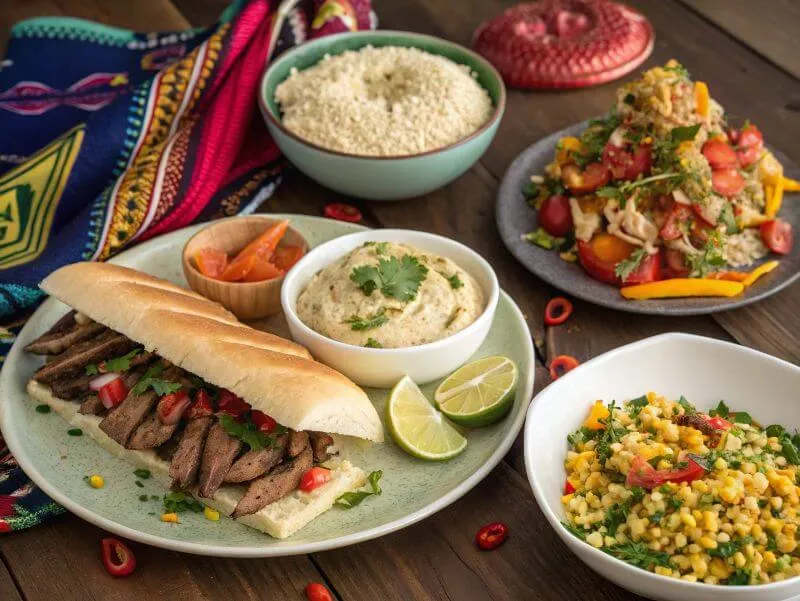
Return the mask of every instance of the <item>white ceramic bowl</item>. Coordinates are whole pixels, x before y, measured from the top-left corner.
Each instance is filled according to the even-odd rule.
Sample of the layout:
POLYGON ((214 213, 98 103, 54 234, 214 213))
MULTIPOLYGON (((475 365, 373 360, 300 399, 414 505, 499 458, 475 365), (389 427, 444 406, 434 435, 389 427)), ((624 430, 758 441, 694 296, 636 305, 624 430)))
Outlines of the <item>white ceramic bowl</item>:
POLYGON ((749 411, 754 418, 763 424, 778 423, 789 429, 800 427, 800 368, 760 352, 730 343, 692 335, 673 333, 649 338, 606 353, 578 367, 549 386, 534 399, 528 412, 524 437, 526 470, 537 501, 546 517, 570 549, 591 568, 622 587, 649 598, 668 601, 783 601, 800 595, 800 577, 765 585, 745 586, 722 586, 688 582, 657 575, 632 566, 597 549, 571 535, 559 524, 566 517, 560 501, 565 477, 564 461, 567 450, 566 436, 580 426, 592 402, 598 399, 623 401, 653 391, 675 399, 683 395, 700 409, 711 409, 723 398, 732 409, 749 411))
POLYGON ((371 230, 340 237, 316 247, 298 262, 285 277, 281 293, 281 304, 293 338, 308 349, 317 359, 346 375, 359 385, 374 387, 391 387, 405 375, 409 375, 416 383, 423 384, 448 375, 469 359, 485 340, 492 323, 499 296, 499 286, 496 275, 490 266, 479 254, 462 244, 439 235, 409 230, 371 230), (483 290, 488 305, 477 320, 462 330, 444 339, 415 347, 384 349, 367 348, 335 341, 311 329, 298 318, 295 310, 297 298, 315 274, 367 241, 387 241, 407 244, 450 259, 474 277, 483 290))

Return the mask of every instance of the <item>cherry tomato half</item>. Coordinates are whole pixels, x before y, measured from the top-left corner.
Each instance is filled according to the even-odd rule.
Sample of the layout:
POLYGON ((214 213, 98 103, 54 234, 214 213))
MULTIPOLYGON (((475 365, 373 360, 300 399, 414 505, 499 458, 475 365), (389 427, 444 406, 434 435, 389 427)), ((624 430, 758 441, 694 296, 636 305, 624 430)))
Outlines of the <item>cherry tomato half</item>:
POLYGON ((728 430, 732 428, 733 424, 729 421, 723 418, 719 417, 708 417, 706 420, 711 427, 717 430, 728 430))
POLYGON ((764 242, 771 251, 776 253, 785 255, 791 251, 793 244, 793 233, 791 224, 779 219, 775 219, 765 223, 760 226, 760 233, 764 242))
POLYGON ((300 482, 298 488, 305 492, 310 492, 323 485, 330 479, 330 470, 319 467, 312 467, 301 476, 300 482))
POLYGON ((508 528, 503 522, 494 522, 484 526, 478 530, 475 539, 477 546, 482 550, 486 551, 495 549, 505 541, 508 535, 508 528))
POLYGON ((258 410, 253 410, 251 414, 250 418, 260 431, 268 434, 275 430, 277 423, 272 417, 258 410))
POLYGON ((552 381, 554 381, 578 366, 580 364, 578 360, 571 356, 567 355, 559 355, 551 361, 549 369, 552 381))
POLYGON ((562 195, 553 195, 544 200, 538 214, 538 221, 540 226, 553 236, 558 237, 566 236, 573 228, 573 220, 568 198, 562 195))
POLYGON ((687 223, 692 214, 691 209, 684 204, 675 203, 668 214, 664 223, 660 230, 660 237, 665 240, 674 240, 681 237, 683 233, 681 226, 687 223))
POLYGON ((218 408, 220 412, 228 414, 234 417, 239 417, 250 409, 249 405, 239 397, 230 391, 225 389, 221 389, 219 395, 218 404, 218 408))
POLYGON ((725 197, 732 197, 739 193, 744 189, 745 181, 742 175, 735 168, 728 168, 724 169, 717 169, 712 172, 712 186, 715 191, 725 197))
POLYGON ((331 594, 325 586, 319 583, 309 583, 305 589, 305 595, 308 601, 333 601, 333 598, 331 594))
POLYGON ((569 300, 563 297, 553 297, 547 304, 545 308, 544 319, 544 324, 550 326, 562 324, 569 318, 573 311, 573 305, 569 300))
POLYGON ((742 129, 737 142, 737 154, 739 162, 742 167, 747 167, 757 162, 762 152, 764 144, 763 135, 757 127, 753 124, 749 124, 742 129))
POLYGON ((124 577, 129 575, 136 569, 136 560, 134 554, 126 544, 116 538, 110 537, 101 539, 101 545, 102 561, 107 572, 114 577, 124 577))
POLYGON ((186 412, 187 418, 192 419, 209 416, 213 414, 213 406, 210 395, 203 389, 196 391, 194 403, 186 412))
POLYGON ((159 420, 162 424, 169 425, 177 424, 191 403, 191 400, 187 392, 183 390, 179 390, 174 393, 164 395, 158 402, 156 413, 159 420))
POLYGON ((681 278, 689 276, 690 270, 686 264, 685 255, 683 252, 673 249, 667 249, 664 254, 664 265, 662 275, 666 278, 681 278))
POLYGON ((98 396, 104 407, 108 409, 112 408, 118 405, 126 398, 128 391, 122 377, 118 377, 98 390, 98 396))
POLYGON ((349 204, 339 203, 332 203, 325 206, 324 211, 325 217, 342 221, 355 223, 362 220, 362 214, 358 208, 349 204))
POLYGON ((579 240, 577 245, 580 264, 589 275, 597 280, 617 286, 639 284, 654 281, 661 279, 661 265, 660 252, 646 257, 641 262, 636 270, 629 274, 624 283, 616 274, 615 270, 618 263, 626 259, 636 249, 633 245, 621 240, 610 234, 602 233, 595 235, 588 243, 579 240))
POLYGON ((652 152, 650 146, 641 145, 632 150, 613 145, 609 143, 604 147, 602 154, 602 161, 609 169, 612 175, 615 180, 626 180, 630 181, 634 180, 641 174, 647 174, 650 170, 652 162, 652 152))
POLYGON ((591 192, 607 184, 610 179, 610 174, 608 168, 601 163, 595 162, 587 165, 582 172, 578 166, 573 164, 567 165, 562 169, 562 179, 567 187, 575 194, 579 194, 591 192))
POLYGON ((704 144, 702 148, 702 153, 709 163, 712 169, 729 168, 734 168, 738 166, 738 160, 736 152, 727 142, 719 139, 711 139, 704 144))
POLYGON ((701 478, 706 471, 703 467, 690 458, 685 459, 686 467, 678 469, 666 470, 657 470, 642 457, 636 456, 633 460, 626 478, 626 485, 630 487, 637 486, 650 490, 668 482, 678 483, 683 482, 689 482, 701 478))

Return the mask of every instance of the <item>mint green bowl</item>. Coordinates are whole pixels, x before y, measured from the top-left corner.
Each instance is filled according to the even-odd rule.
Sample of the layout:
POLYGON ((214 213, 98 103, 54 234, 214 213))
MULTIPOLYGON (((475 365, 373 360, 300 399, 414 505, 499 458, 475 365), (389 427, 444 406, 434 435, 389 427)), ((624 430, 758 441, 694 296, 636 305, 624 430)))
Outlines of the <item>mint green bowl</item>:
POLYGON ((481 157, 494 137, 505 109, 506 91, 499 73, 483 58, 460 45, 431 36, 399 31, 378 30, 340 34, 324 37, 297 47, 279 56, 269 67, 262 78, 259 96, 259 104, 271 136, 293 165, 310 177, 327 187, 345 194, 371 200, 396 200, 420 196, 445 185, 465 172, 481 157), (468 66, 477 74, 477 81, 488 93, 494 104, 494 111, 488 122, 471 135, 448 146, 420 154, 391 157, 368 157, 329 150, 304 140, 287 130, 281 122, 280 108, 274 97, 275 88, 288 77, 292 68, 303 70, 316 64, 327 54, 334 55, 368 46, 391 46, 414 47, 468 66))

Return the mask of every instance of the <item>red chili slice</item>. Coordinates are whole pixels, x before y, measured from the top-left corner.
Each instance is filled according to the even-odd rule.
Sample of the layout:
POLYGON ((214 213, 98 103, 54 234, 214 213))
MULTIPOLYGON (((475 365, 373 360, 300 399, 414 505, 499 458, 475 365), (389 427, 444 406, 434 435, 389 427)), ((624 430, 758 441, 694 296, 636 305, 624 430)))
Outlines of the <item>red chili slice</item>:
POLYGON ((308 601, 333 601, 333 598, 331 594, 325 586, 319 583, 309 583, 305 589, 305 595, 308 601))
POLYGON ((508 528, 503 522, 494 522, 481 527, 475 536, 475 542, 480 549, 486 551, 495 549, 505 541, 508 535, 508 528))
POLYGON ((565 322, 571 315, 573 311, 573 304, 567 299, 563 297, 553 297, 547 304, 545 308, 544 323, 549 326, 559 325, 565 322))
POLYGON ((568 480, 566 480, 564 488, 564 493, 567 494, 571 494, 577 491, 576 490, 576 489, 572 483, 568 480))
POLYGON ((333 203, 325 206, 324 211, 324 215, 329 218, 347 222, 357 223, 363 219, 362 214, 358 208, 349 204, 339 203, 333 203))
POLYGON ((134 555, 130 548, 123 542, 113 537, 108 537, 101 540, 102 561, 107 572, 114 577, 124 577, 129 575, 136 569, 136 560, 134 555))
POLYGON ((568 355, 561 355, 556 357, 551 361, 549 369, 552 381, 554 381, 579 365, 579 361, 573 357, 568 355))

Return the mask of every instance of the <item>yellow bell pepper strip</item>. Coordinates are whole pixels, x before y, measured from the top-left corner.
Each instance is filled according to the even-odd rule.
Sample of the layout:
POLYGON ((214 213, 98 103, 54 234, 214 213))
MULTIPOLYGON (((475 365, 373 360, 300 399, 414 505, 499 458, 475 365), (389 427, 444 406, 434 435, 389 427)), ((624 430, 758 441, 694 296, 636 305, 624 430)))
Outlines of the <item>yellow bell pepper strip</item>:
POLYGON ((772 271, 779 266, 779 261, 775 260, 766 262, 760 266, 751 271, 742 282, 745 287, 748 287, 763 275, 772 271))
POLYGON ((581 142, 577 137, 568 136, 560 138, 560 139, 557 145, 556 162, 560 165, 566 164, 571 158, 572 154, 580 152, 582 147, 581 142))
POLYGON ((598 400, 592 407, 590 412, 583 425, 588 429, 593 430, 598 430, 605 429, 606 425, 599 420, 606 419, 611 415, 609 411, 602 401, 598 400))
POLYGON ((718 271, 716 272, 709 273, 706 277, 710 279, 719 280, 731 281, 738 282, 744 282, 749 276, 748 272, 729 271, 718 271))
POLYGON ((704 278, 675 278, 620 288, 622 296, 627 299, 639 300, 665 298, 694 297, 732 297, 741 294, 744 289, 744 283, 704 278))
POLYGON ((776 185, 783 176, 783 167, 771 152, 766 151, 758 163, 758 177, 764 185, 776 185))
POLYGON ((696 81, 694 87, 694 94, 697 114, 702 117, 707 117, 709 114, 709 92, 707 84, 701 81, 696 81))
POLYGON ((800 191, 800 181, 785 177, 782 177, 782 182, 784 187, 784 191, 791 192, 796 192, 800 191))
POLYGON ((773 218, 777 215, 781 207, 784 189, 783 178, 781 178, 775 185, 774 189, 771 195, 767 197, 765 207, 765 214, 769 217, 773 218))

